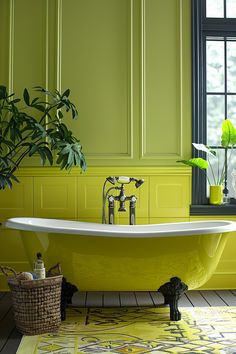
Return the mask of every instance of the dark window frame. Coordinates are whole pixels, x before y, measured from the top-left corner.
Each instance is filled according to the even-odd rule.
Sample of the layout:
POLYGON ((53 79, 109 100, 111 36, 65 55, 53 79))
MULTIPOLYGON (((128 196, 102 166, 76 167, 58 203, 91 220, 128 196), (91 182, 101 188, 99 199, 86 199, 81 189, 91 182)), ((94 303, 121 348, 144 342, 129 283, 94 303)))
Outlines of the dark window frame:
MULTIPOLYGON (((221 36, 236 37, 236 19, 228 18, 206 18, 206 0, 192 0, 192 142, 201 143, 206 144, 207 138, 206 134, 207 130, 206 111, 206 69, 205 60, 206 56, 205 49, 206 36, 221 36)), ((210 205, 207 197, 206 182, 205 174, 199 169, 193 167, 192 180, 192 204, 190 207, 190 215, 236 215, 236 206, 231 204, 225 204, 217 206, 210 205)), ((205 157, 204 153, 192 148, 192 157, 205 157)), ((226 0, 224 0, 224 7, 226 7, 226 0)))

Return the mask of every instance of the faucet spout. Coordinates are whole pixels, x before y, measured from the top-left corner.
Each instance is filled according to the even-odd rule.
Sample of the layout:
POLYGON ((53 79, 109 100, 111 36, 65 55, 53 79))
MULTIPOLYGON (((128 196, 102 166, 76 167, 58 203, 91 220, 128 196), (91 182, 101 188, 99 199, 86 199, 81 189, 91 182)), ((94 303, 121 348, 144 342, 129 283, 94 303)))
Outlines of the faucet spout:
POLYGON ((126 212, 127 210, 125 206, 125 202, 120 201, 120 206, 118 210, 120 212, 126 212))
POLYGON ((121 212, 126 212, 125 202, 127 198, 126 197, 124 190, 124 185, 122 184, 120 188, 120 193, 118 197, 117 198, 118 202, 119 200, 120 205, 119 209, 117 210, 121 212))

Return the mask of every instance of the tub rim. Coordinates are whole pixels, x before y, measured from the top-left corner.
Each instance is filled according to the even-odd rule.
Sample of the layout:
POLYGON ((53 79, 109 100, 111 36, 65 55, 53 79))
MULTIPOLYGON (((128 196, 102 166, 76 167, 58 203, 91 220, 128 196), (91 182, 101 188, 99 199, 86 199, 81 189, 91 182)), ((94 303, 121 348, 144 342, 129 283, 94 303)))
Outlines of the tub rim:
POLYGON ((74 234, 82 236, 114 237, 139 238, 144 238, 179 236, 197 235, 229 232, 236 231, 236 222, 229 220, 215 220, 193 221, 169 223, 132 225, 112 225, 89 222, 68 220, 61 219, 28 217, 14 217, 6 220, 3 227, 11 229, 15 229, 23 231, 30 231, 51 233, 74 234))

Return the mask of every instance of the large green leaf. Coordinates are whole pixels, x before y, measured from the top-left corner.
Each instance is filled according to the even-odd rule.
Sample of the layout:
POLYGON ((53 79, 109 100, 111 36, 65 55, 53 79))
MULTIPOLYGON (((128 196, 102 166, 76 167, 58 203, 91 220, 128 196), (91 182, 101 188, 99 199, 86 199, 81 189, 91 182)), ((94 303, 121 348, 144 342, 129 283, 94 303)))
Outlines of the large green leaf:
POLYGON ((184 160, 179 160, 176 162, 180 162, 186 165, 193 167, 197 167, 201 169, 207 169, 209 165, 207 161, 201 158, 192 158, 194 159, 184 160))
POLYGON ((3 99, 7 98, 7 96, 8 96, 6 87, 2 85, 0 85, 0 100, 3 99))
POLYGON ((222 146, 226 148, 232 146, 234 146, 236 143, 236 130, 234 126, 230 120, 228 119, 227 119, 223 121, 222 126, 222 131, 221 142, 222 146))
POLYGON ((70 93, 70 89, 68 89, 61 95, 64 96, 69 97, 70 93))
POLYGON ((203 144, 192 143, 192 144, 197 150, 202 151, 210 155, 215 156, 216 156, 216 152, 212 149, 203 144))
POLYGON ((53 156, 49 148, 45 147, 44 146, 44 151, 48 161, 49 161, 50 165, 53 165, 53 156))
POLYGON ((30 99, 28 90, 25 88, 23 93, 23 97, 26 104, 28 107, 30 104, 30 99))

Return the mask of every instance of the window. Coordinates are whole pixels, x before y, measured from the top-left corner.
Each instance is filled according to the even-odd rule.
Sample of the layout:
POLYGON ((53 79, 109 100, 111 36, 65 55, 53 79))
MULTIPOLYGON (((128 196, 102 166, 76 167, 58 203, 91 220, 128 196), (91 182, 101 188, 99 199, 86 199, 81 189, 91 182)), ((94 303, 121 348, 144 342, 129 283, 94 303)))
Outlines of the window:
MULTIPOLYGON (((222 121, 228 117, 236 127, 236 0, 192 0, 192 62, 193 68, 192 72, 193 76, 193 129, 192 136, 193 142, 205 144, 215 149, 220 157, 220 163, 222 167, 230 154, 230 166, 226 166, 226 174, 224 182, 224 192, 226 197, 235 197, 235 193, 232 186, 232 180, 231 175, 233 168, 236 170, 236 149, 225 149, 220 146, 221 128, 222 121)), ((208 206, 208 190, 206 177, 202 171, 198 169, 193 169, 193 179, 191 215, 228 214, 236 214, 236 205, 227 204, 220 206, 208 206)), ((205 157, 204 154, 193 149, 193 157, 205 157)), ((218 169, 218 161, 213 165, 213 169, 218 169)))

